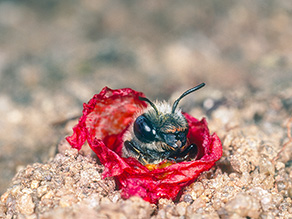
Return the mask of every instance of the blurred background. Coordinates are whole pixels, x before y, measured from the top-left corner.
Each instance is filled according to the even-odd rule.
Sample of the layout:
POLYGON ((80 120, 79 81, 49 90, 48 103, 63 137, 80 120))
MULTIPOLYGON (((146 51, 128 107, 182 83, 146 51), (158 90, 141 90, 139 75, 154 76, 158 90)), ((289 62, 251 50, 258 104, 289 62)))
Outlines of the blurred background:
MULTIPOLYGON (((292 2, 284 0, 258 0, 254 1, 216 0, 187 0, 183 1, 165 0, 150 0, 144 1, 122 0, 111 1, 101 0, 85 0, 81 1, 69 0, 0 0, 0 182, 0 195, 4 192, 18 169, 34 162, 45 162, 54 155, 57 143, 69 132, 62 121, 80 115, 83 103, 87 101, 105 86, 113 88, 129 87, 144 92, 150 99, 174 99, 183 91, 204 81, 208 85, 183 102, 186 111, 195 106, 208 107, 232 97, 236 100, 230 107, 240 107, 240 101, 259 95, 269 97, 282 95, 284 101, 280 107, 284 106, 291 110, 292 99, 281 91, 290 89, 292 80, 292 2)), ((255 122, 261 121, 261 115, 254 115, 255 122)), ((207 118, 212 119, 212 113, 206 109, 207 118)))

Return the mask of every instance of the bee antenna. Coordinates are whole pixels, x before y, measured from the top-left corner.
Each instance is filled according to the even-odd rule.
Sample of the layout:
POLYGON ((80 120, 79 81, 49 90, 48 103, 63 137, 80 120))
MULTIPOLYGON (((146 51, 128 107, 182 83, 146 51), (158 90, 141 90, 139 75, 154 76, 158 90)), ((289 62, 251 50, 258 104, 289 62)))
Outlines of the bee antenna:
POLYGON ((177 106, 180 100, 187 95, 205 86, 205 83, 202 83, 184 92, 174 103, 172 109, 172 113, 174 113, 177 106))
POLYGON ((151 105, 157 114, 158 116, 159 112, 157 108, 153 102, 148 99, 149 98, 139 96, 139 99, 148 103, 151 105))

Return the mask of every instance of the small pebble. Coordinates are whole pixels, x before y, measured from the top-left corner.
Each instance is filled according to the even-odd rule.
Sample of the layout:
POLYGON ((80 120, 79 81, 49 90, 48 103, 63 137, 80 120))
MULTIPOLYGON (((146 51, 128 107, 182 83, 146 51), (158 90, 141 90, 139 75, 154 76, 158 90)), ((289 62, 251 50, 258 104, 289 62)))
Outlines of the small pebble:
POLYGON ((232 215, 233 214, 235 213, 241 216, 242 217, 247 217, 258 218, 261 212, 261 207, 259 202, 254 198, 244 193, 238 193, 234 198, 227 203, 226 204, 224 208, 226 209, 228 213, 232 215))
POLYGON ((185 202, 181 202, 176 205, 176 210, 179 215, 180 216, 184 216, 186 212, 186 207, 189 205, 185 202))
POLYGON ((6 202, 8 198, 10 193, 8 192, 10 191, 6 191, 1 197, 1 201, 2 203, 6 203, 6 202))
POLYGON ((35 180, 34 179, 31 183, 31 189, 35 189, 38 188, 39 184, 39 181, 35 180))
POLYGON ((17 205, 17 209, 18 207, 19 212, 25 215, 30 215, 30 214, 34 213, 35 204, 34 203, 32 199, 31 195, 27 194, 23 194, 18 200, 17 205))
POLYGON ((193 200, 191 195, 189 194, 187 194, 183 196, 183 201, 189 203, 191 203, 195 200, 193 200))
POLYGON ((285 164, 282 162, 276 162, 276 170, 278 171, 284 168, 285 168, 285 164))
POLYGON ((42 197, 44 194, 48 192, 49 186, 48 185, 44 185, 37 188, 37 194, 38 198, 42 197))

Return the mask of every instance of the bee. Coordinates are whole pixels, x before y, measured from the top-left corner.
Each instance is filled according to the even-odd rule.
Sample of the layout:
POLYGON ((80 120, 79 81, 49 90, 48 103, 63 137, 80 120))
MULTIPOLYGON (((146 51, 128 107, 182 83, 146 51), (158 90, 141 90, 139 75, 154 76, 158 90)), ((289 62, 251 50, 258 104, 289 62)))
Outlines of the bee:
POLYGON ((178 104, 181 99, 187 95, 205 86, 205 82, 198 85, 186 91, 177 99, 175 101, 172 106, 164 101, 165 102, 160 102, 156 101, 155 103, 144 97, 139 97, 140 100, 147 102, 150 106, 145 109, 144 111, 137 113, 133 122, 124 136, 124 144, 122 150, 123 157, 134 157, 141 163, 144 165, 151 164, 157 164, 164 160, 179 162, 188 160, 195 159, 198 151, 197 146, 188 142, 187 135, 189 130, 188 123, 185 117, 182 113, 180 109, 177 109, 178 104))

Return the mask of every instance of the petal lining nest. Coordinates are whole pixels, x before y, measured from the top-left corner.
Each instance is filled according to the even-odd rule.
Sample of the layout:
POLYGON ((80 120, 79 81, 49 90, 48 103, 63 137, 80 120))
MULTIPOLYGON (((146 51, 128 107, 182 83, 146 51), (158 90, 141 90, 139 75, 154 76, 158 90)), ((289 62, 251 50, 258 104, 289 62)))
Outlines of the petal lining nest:
POLYGON ((198 156, 196 160, 177 163, 170 165, 165 165, 165 162, 158 164, 156 169, 150 170, 134 158, 127 158, 121 157, 123 144, 123 136, 128 127, 133 121, 133 117, 136 112, 146 107, 146 103, 140 100, 139 96, 144 96, 144 94, 128 88, 113 90, 106 87, 99 93, 95 95, 88 103, 83 105, 83 116, 79 119, 79 123, 73 128, 73 135, 66 138, 71 146, 80 150, 86 140, 105 168, 103 175, 105 177, 115 177, 118 187, 121 191, 122 197, 127 198, 136 195, 151 203, 156 203, 161 198, 165 198, 175 200, 182 188, 191 183, 204 171, 209 170, 222 155, 222 147, 221 142, 216 134, 210 135, 206 120, 204 118, 200 121, 186 113, 183 113, 189 124, 189 129, 188 138, 191 144, 196 144, 198 147, 198 156))

